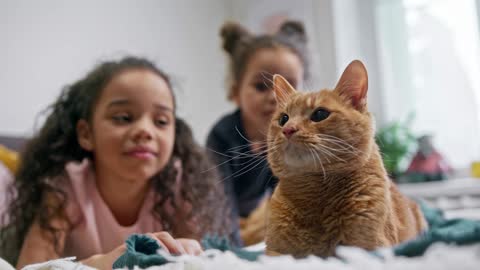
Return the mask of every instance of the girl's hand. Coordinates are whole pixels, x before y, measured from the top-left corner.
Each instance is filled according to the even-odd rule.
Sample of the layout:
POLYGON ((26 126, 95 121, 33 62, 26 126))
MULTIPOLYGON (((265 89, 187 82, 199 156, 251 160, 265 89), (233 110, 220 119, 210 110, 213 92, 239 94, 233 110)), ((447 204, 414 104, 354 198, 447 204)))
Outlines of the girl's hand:
POLYGON ((94 255, 86 259, 80 262, 88 266, 99 269, 112 269, 113 264, 126 250, 126 245, 124 244, 106 254, 102 254, 94 255))
MULTIPOLYGON (((161 247, 168 252, 174 254, 182 254, 197 255, 201 253, 202 249, 198 241, 192 239, 180 238, 176 239, 171 236, 168 232, 158 232, 154 233, 145 234, 156 240, 161 247)), ((80 262, 86 265, 99 269, 112 269, 113 264, 126 250, 126 245, 124 244, 105 254, 100 254, 92 256, 80 262)))
POLYGON ((156 233, 152 233, 146 234, 150 237, 157 240, 158 244, 163 248, 170 253, 175 254, 180 254, 199 255, 203 251, 198 241, 193 239, 181 238, 174 239, 168 232, 158 232, 156 233))

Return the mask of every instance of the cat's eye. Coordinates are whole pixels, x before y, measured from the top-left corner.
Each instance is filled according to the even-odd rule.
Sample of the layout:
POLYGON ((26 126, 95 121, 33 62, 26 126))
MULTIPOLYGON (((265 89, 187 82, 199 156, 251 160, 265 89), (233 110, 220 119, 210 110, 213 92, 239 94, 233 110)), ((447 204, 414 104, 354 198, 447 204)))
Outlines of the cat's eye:
POLYGON ((279 125, 283 127, 288 121, 289 120, 289 116, 286 114, 282 114, 279 120, 279 125))
POLYGON ((311 120, 315 122, 319 122, 326 119, 330 114, 330 112, 322 108, 317 108, 312 114, 310 118, 311 120))

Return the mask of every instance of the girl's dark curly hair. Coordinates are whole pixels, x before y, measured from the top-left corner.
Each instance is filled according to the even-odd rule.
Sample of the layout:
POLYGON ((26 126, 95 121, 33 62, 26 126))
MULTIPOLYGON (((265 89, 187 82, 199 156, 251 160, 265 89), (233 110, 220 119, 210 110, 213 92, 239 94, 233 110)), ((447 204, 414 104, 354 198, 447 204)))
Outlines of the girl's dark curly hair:
MULTIPOLYGON (((80 161, 86 158, 92 158, 92 154, 80 147, 77 141, 76 124, 81 118, 90 123, 97 101, 103 90, 113 77, 126 70, 143 69, 153 72, 165 80, 171 90, 172 89, 169 77, 148 60, 129 56, 119 61, 108 61, 99 65, 82 79, 63 89, 57 101, 50 106, 46 121, 40 130, 28 143, 21 155, 21 163, 9 193, 10 205, 0 224, 7 224, 0 231, 0 246, 6 254, 1 255, 13 261, 21 247, 27 232, 35 220, 43 230, 51 233, 58 252, 61 229, 53 227, 50 221, 54 218, 65 218, 64 208, 69 199, 59 184, 65 174, 65 164, 71 161, 80 161), (53 195, 57 204, 48 199, 53 195)), ((207 233, 225 235, 229 234, 230 221, 226 217, 230 216, 224 191, 218 183, 217 174, 202 148, 195 142, 190 128, 184 121, 176 116, 175 139, 173 153, 165 169, 153 176, 151 180, 159 199, 155 204, 152 212, 166 230, 171 232, 174 237, 192 237, 198 239, 207 233), (182 181, 180 191, 181 199, 191 205, 190 213, 182 213, 182 218, 170 216, 164 209, 167 204, 180 212, 180 208, 176 203, 175 193, 173 189, 177 171, 173 164, 178 158, 182 164, 182 181)))

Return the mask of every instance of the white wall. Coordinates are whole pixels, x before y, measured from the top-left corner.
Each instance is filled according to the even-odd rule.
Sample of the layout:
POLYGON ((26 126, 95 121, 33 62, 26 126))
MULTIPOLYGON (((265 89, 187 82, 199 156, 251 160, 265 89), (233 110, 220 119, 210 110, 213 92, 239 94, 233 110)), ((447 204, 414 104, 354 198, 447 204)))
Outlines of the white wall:
POLYGON ((64 85, 80 78, 100 60, 120 57, 126 54, 136 54, 150 58, 171 75, 178 83, 177 95, 180 115, 185 117, 192 126, 198 139, 203 143, 210 127, 221 114, 231 109, 231 105, 225 101, 224 86, 225 59, 221 50, 218 31, 226 16, 226 2, 219 0, 197 1, 193 0, 167 1, 86 0, 76 1, 49 0, 39 1, 18 1, 0 0, 0 134, 27 135, 32 134, 35 116, 55 99, 64 85))
POLYGON ((370 110, 374 115, 378 125, 382 125, 385 123, 384 114, 384 108, 382 100, 382 93, 384 90, 381 71, 379 64, 379 57, 377 43, 377 38, 375 16, 375 6, 376 0, 364 0, 360 1, 354 0, 336 0, 332 2, 335 39, 337 68, 338 74, 341 74, 345 68, 352 60, 357 59, 361 60, 365 65, 368 71, 369 79, 368 104, 370 110))
POLYGON ((66 2, 59 0, 29 1, 0 0, 0 134, 29 135, 33 132, 34 121, 39 112, 54 100, 59 93, 62 86, 79 78, 101 59, 109 59, 130 53, 148 57, 173 76, 178 83, 177 93, 179 112, 192 126, 199 141, 203 143, 210 128, 219 117, 234 107, 226 101, 224 88, 225 84, 226 58, 220 48, 219 28, 227 18, 241 23, 256 32, 260 31, 263 18, 274 13, 281 14, 304 22, 308 33, 312 56, 312 80, 304 86, 308 89, 333 88, 341 72, 350 60, 360 58, 367 64, 370 76, 369 104, 381 124, 382 112, 377 61, 370 5, 357 5, 354 0, 306 0, 300 1, 278 0, 257 0, 231 1, 213 0, 200 1, 190 0, 166 1, 144 0, 140 1, 114 0, 95 1, 91 0, 66 2), (361 39, 359 44, 351 45, 361 39))
POLYGON ((311 78, 304 87, 309 90, 317 90, 321 88, 329 88, 333 87, 336 80, 334 40, 332 30, 332 19, 331 0, 304 0, 300 1, 284 0, 244 0, 242 1, 232 1, 230 8, 233 20, 243 22, 244 25, 254 33, 261 33, 265 31, 264 26, 266 18, 273 15, 281 16, 285 16, 291 19, 302 21, 306 28, 310 50, 311 78))

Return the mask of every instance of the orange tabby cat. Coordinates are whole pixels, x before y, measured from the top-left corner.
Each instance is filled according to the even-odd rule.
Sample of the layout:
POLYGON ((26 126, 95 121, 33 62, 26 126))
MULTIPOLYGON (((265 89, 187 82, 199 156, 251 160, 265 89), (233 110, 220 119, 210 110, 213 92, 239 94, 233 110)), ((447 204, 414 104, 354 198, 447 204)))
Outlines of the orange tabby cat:
POLYGON ((366 69, 360 61, 354 61, 347 66, 334 91, 324 90, 313 93, 298 93, 282 76, 274 75, 275 94, 277 98, 277 110, 271 122, 268 137, 269 150, 268 159, 273 172, 279 179, 279 183, 271 198, 266 234, 267 254, 290 254, 297 257, 301 257, 312 254, 324 257, 334 255, 336 245, 356 246, 371 250, 380 247, 387 247, 415 237, 427 225, 417 205, 402 195, 387 175, 377 146, 374 140, 374 128, 373 119, 367 109, 366 98, 368 81, 366 69))

